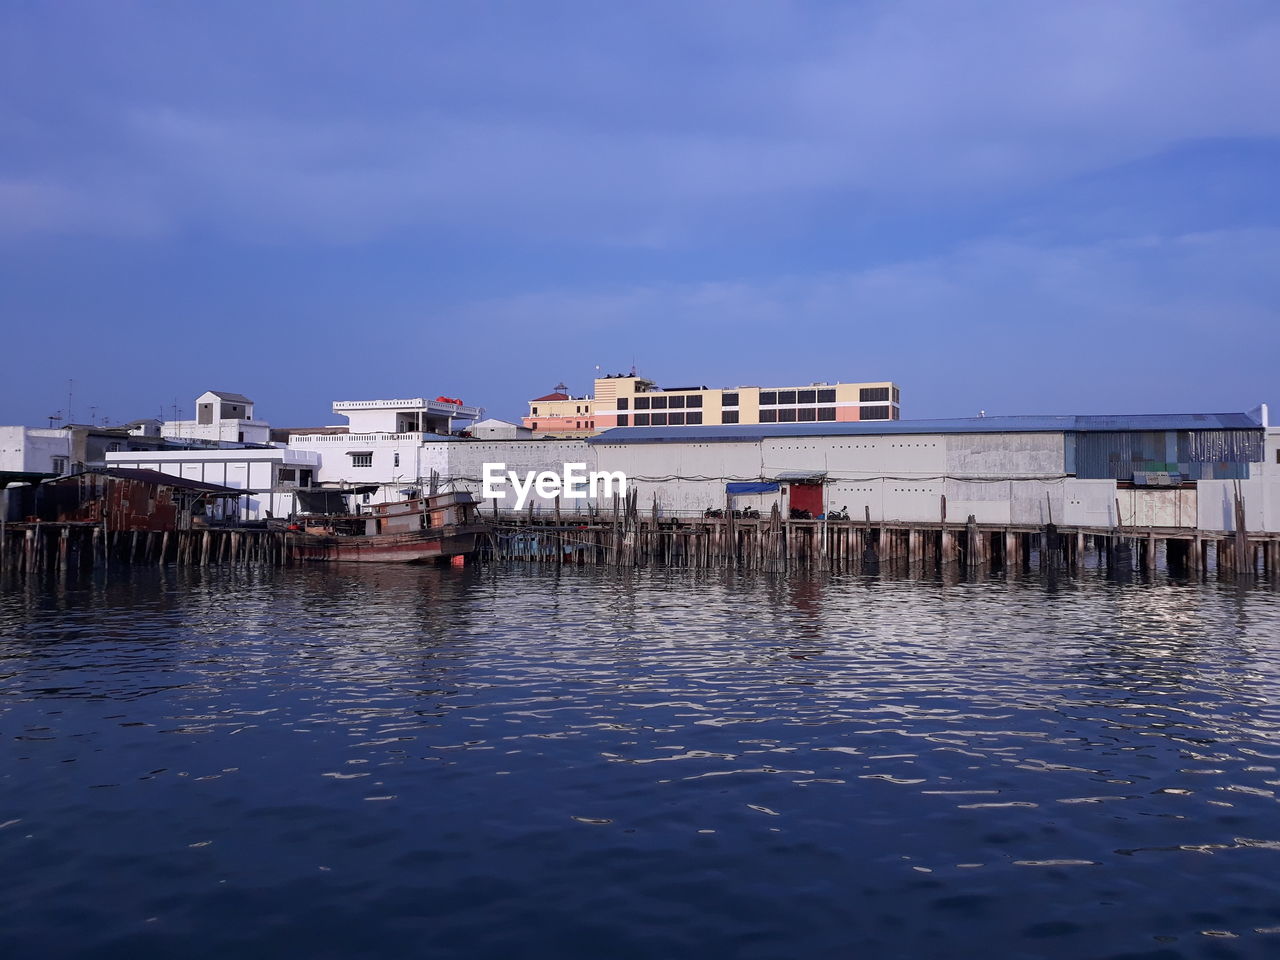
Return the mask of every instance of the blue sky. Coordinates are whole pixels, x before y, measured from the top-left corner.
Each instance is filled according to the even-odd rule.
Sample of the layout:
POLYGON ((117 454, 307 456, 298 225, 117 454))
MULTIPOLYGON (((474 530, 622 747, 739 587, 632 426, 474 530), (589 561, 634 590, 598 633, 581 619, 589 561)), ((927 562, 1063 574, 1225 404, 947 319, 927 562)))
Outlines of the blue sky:
POLYGON ((1270 2, 557 3, 44 3, 0 2, 0 423, 37 423, 66 404, 67 379, 74 378, 76 419, 150 417, 211 387, 248 393, 273 424, 333 423, 332 400, 450 394, 509 418, 561 380, 585 392, 596 369, 638 368, 661 383, 724 385, 896 379, 907 417, 989 414, 1240 410, 1280 398, 1280 5, 1270 2))

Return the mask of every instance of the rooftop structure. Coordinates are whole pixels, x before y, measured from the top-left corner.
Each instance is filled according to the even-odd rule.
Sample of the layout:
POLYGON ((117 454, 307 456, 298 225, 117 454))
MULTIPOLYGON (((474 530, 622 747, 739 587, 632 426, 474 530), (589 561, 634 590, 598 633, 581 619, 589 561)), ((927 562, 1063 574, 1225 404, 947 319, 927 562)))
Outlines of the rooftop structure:
POLYGON ((243 395, 226 391, 208 390, 195 399, 196 418, 192 420, 172 420, 163 422, 160 435, 173 439, 244 443, 269 443, 270 426, 267 422, 254 419, 254 402, 243 395))
POLYGON ((466 405, 459 399, 440 396, 433 400, 424 398, 343 401, 333 402, 332 411, 348 418, 350 433, 425 433, 450 434, 466 428, 484 415, 481 408, 466 405))

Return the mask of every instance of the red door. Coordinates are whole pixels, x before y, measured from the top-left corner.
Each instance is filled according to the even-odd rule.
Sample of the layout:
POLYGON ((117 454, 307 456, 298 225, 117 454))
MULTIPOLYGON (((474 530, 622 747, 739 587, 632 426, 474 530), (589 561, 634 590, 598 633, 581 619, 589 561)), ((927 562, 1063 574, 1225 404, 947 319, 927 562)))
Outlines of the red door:
POLYGON ((794 483, 790 486, 789 497, 789 508, 808 510, 811 517, 815 518, 824 512, 823 497, 823 488, 821 484, 805 483, 794 483))

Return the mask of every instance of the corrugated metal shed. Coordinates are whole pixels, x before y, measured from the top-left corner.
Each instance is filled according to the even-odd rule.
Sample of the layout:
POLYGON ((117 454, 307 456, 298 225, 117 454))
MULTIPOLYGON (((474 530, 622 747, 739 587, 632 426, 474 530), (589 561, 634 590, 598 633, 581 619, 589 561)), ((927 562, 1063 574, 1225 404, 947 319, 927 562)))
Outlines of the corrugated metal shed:
POLYGON ((1184 414, 1048 416, 1008 416, 973 418, 932 419, 843 423, 834 422, 791 424, 717 425, 673 427, 617 427, 587 439, 590 444, 751 442, 766 438, 935 434, 1052 433, 1199 431, 1255 431, 1260 445, 1262 429, 1259 421, 1244 413, 1221 413, 1217 414, 1184 414))
POLYGON ((1073 455, 1068 457, 1067 471, 1083 479, 1137 480, 1139 474, 1176 474, 1188 480, 1213 479, 1245 479, 1249 476, 1248 463, 1261 461, 1263 457, 1263 431, 1259 428, 1254 430, 1225 430, 1219 429, 1189 430, 1077 432, 1074 436, 1073 455))

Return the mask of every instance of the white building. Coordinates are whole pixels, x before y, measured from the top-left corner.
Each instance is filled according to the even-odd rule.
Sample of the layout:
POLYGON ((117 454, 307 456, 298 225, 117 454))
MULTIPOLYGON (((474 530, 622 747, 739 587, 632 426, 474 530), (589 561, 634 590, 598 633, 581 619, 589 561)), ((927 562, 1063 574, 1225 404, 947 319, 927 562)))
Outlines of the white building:
POLYGON ((289 437, 288 448, 317 455, 320 464, 315 483, 328 487, 377 487, 376 491, 361 492, 356 505, 405 499, 415 495, 449 467, 444 447, 465 442, 454 434, 468 429, 482 416, 483 411, 446 398, 396 399, 334 402, 333 411, 349 420, 348 433, 294 434, 289 437))
POLYGON ((273 517, 287 517, 298 509, 295 495, 297 488, 313 486, 319 468, 319 456, 310 452, 277 447, 248 448, 195 448, 183 450, 127 451, 106 454, 107 466, 155 470, 164 473, 244 491, 244 495, 236 501, 225 501, 227 509, 234 511, 240 520, 258 520, 273 517))
POLYGON ((351 434, 389 433, 404 434, 417 433, 447 435, 466 429, 483 415, 483 409, 464 405, 460 400, 440 397, 433 401, 422 398, 350 401, 333 402, 333 412, 347 417, 351 434))
POLYGON ((530 428, 511 422, 493 418, 489 418, 475 423, 467 430, 473 438, 487 440, 505 440, 533 438, 536 433, 530 428))
MULTIPOLYGON (((546 471, 562 474, 567 463, 584 463, 586 471, 624 472, 638 493, 641 511, 667 517, 697 517, 710 508, 752 506, 767 514, 776 502, 785 517, 793 506, 817 516, 844 507, 854 520, 935 522, 963 523, 971 515, 983 524, 1160 527, 1220 531, 1234 529, 1233 498, 1237 483, 1244 496, 1248 530, 1280 532, 1280 429, 1268 427, 1265 406, 1250 413, 1097 417, 1012 417, 882 423, 806 424, 615 429, 584 441, 472 441, 443 449, 442 488, 469 490, 480 500, 484 464, 502 463, 518 474, 546 471)), ((528 502, 537 514, 554 510, 555 499, 532 492, 528 502)), ((506 485, 507 496, 495 505, 504 512, 515 509, 513 491, 506 485)), ((581 509, 588 501, 561 499, 562 513, 581 509)), ((611 501, 593 505, 608 511, 611 501)))
POLYGON ((165 421, 160 431, 165 438, 240 443, 268 443, 270 439, 270 425, 265 421, 254 420, 254 402, 241 394, 210 390, 195 399, 196 415, 195 420, 181 420, 165 421))
POLYGON ((431 400, 423 398, 335 402, 332 409, 349 420, 348 431, 289 435, 288 443, 257 447, 239 447, 251 437, 266 445, 270 430, 266 422, 254 420, 252 402, 240 395, 211 390, 197 399, 197 421, 167 422, 164 433, 212 443, 190 449, 107 454, 107 465, 150 469, 246 491, 236 506, 245 521, 287 516, 300 508, 296 494, 298 487, 353 491, 351 506, 410 498, 449 468, 444 447, 465 441, 455 435, 479 419, 483 411, 445 398, 431 400))
POLYGON ((71 436, 69 431, 62 429, 31 428, 22 426, 1 426, 0 431, 0 472, 51 474, 62 475, 68 471, 71 461, 71 436))

